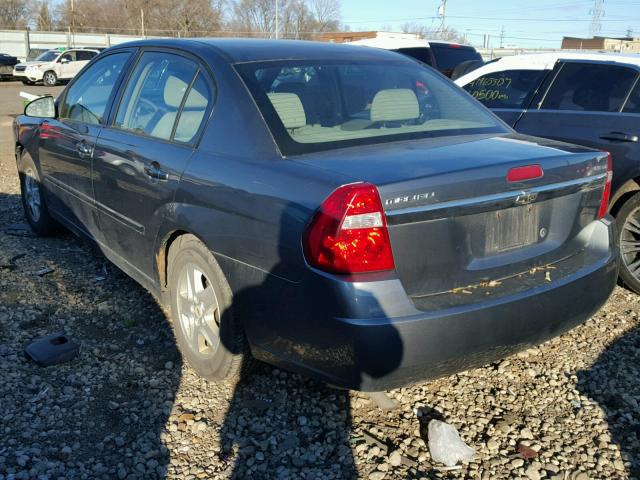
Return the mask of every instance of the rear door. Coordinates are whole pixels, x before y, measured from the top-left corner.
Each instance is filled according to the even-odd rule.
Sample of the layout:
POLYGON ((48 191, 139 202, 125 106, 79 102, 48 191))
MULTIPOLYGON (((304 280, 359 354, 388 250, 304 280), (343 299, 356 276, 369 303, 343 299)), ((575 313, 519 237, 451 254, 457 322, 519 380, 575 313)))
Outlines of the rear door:
POLYGON ((488 73, 477 78, 462 87, 464 89, 508 124, 513 127, 528 107, 550 70, 537 70, 514 69, 488 73))
POLYGON ((203 66, 195 59, 175 52, 147 50, 141 54, 129 78, 110 126, 102 130, 95 149, 94 164, 94 189, 96 202, 99 212, 101 229, 104 233, 107 247, 128 263, 147 276, 151 276, 153 269, 152 247, 166 208, 170 207, 182 173, 193 153, 214 97, 214 85, 203 66))
POLYGON ((640 113, 640 99, 638 91, 638 68, 631 66, 603 62, 561 61, 554 70, 554 78, 549 88, 533 101, 539 108, 527 110, 514 127, 517 131, 526 134, 549 138, 610 151, 614 160, 614 191, 621 180, 628 177, 617 166, 627 166, 631 162, 616 161, 616 159, 633 159, 636 166, 640 160, 640 152, 638 148, 638 138, 640 134, 640 125, 637 121, 640 113))
POLYGON ((76 61, 72 62, 71 75, 72 77, 76 75, 81 71, 84 66, 88 64, 90 60, 94 58, 97 54, 97 52, 86 50, 77 50, 76 53, 76 61))

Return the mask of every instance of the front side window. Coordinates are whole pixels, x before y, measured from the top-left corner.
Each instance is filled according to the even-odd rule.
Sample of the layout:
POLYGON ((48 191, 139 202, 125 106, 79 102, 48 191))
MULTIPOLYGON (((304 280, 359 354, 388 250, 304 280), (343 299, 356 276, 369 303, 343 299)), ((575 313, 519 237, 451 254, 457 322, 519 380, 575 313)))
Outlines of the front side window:
POLYGON ((498 72, 494 72, 481 76, 462 87, 468 92, 487 107, 494 109, 523 109, 527 107, 534 93, 544 78, 550 70, 509 70, 498 72))
POLYGON ((193 80, 198 68, 196 63, 179 55, 157 52, 148 52, 143 54, 132 74, 126 89, 116 117, 115 125, 120 128, 142 134, 166 140, 170 140, 184 98, 193 80))
POLYGON ((70 51, 72 52, 67 52, 62 55, 59 60, 59 62, 67 61, 70 62, 76 61, 76 52, 74 51, 70 51))
POLYGON ((359 144, 448 135, 503 132, 508 131, 491 115, 460 92, 456 86, 429 69, 411 61, 348 62, 336 60, 299 62, 281 61, 242 64, 236 67, 253 95, 283 154, 303 153, 359 144))
POLYGON ((637 76, 637 72, 630 68, 619 66, 603 64, 575 63, 566 63, 561 68, 546 96, 541 107, 542 109, 580 111, 613 112, 619 111, 637 76))
POLYGON ((121 52, 108 55, 98 60, 80 75, 69 88, 59 108, 60 119, 69 119, 91 124, 98 124, 102 123, 109 99, 127 61, 131 57, 131 52, 121 52))

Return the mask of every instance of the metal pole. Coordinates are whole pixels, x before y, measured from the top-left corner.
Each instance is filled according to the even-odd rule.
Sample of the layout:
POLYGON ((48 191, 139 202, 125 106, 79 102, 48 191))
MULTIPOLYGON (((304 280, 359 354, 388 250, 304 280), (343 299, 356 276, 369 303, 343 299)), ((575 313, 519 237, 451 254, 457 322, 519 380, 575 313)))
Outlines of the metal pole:
POLYGON ((145 32, 144 15, 144 11, 141 7, 140 14, 141 12, 141 32, 143 39, 145 36, 145 32))
POLYGON ((279 14, 278 7, 279 1, 275 0, 275 39, 279 39, 279 14))

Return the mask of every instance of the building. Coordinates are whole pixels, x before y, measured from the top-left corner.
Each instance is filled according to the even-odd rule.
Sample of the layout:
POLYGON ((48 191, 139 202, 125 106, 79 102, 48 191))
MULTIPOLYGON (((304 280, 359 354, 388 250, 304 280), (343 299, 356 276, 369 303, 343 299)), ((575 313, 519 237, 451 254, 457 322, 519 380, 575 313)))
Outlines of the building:
POLYGON ((316 40, 334 43, 349 43, 355 41, 369 39, 383 39, 406 40, 415 40, 420 38, 420 36, 416 34, 393 32, 371 31, 362 31, 358 32, 332 32, 319 34, 316 40))
POLYGON ((561 48, 573 50, 592 50, 607 51, 629 53, 640 53, 640 38, 627 37, 613 38, 601 37, 597 36, 592 38, 563 37, 561 48))

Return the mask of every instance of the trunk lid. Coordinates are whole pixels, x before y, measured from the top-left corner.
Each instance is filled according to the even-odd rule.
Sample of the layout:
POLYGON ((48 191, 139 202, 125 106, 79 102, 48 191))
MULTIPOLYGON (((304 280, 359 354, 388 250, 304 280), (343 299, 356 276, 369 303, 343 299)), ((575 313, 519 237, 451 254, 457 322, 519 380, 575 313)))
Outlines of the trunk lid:
POLYGON ((560 263, 579 254, 585 247, 584 230, 596 219, 606 179, 606 153, 556 142, 512 134, 498 137, 453 137, 394 143, 301 156, 295 160, 342 173, 355 181, 367 181, 377 186, 385 210, 397 273, 408 294, 419 308, 429 309, 466 303, 497 293, 504 294, 556 278, 563 272, 560 263), (507 182, 507 174, 512 168, 538 164, 544 171, 543 177, 519 182, 507 182))

